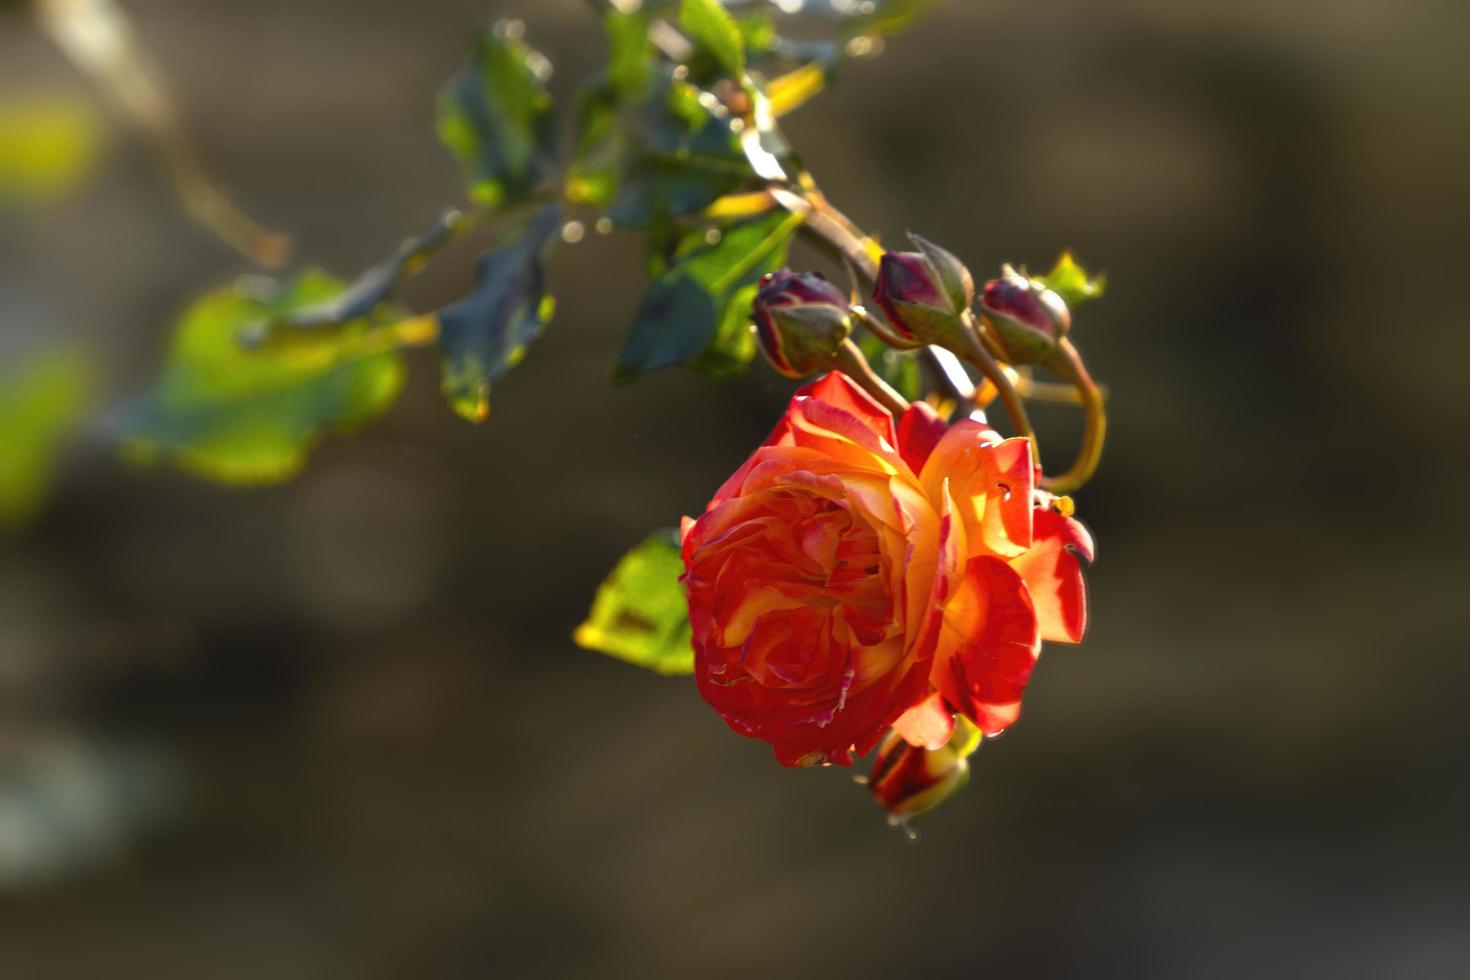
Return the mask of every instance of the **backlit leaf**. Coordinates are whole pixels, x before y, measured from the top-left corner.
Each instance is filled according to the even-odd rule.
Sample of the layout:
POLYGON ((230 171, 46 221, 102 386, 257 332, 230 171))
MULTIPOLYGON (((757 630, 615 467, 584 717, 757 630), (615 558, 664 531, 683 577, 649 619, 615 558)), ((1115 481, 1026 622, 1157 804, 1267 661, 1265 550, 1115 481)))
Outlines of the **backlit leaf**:
POLYGON ((76 355, 57 355, 30 362, 17 373, 0 378, 0 528, 16 526, 34 515, 48 495, 61 446, 82 416, 90 394, 92 375, 88 365, 76 355))
POLYGON ((561 227, 561 207, 553 204, 540 210, 516 236, 500 247, 484 254, 479 261, 476 287, 468 296, 438 313, 443 360, 443 388, 454 410, 471 421, 481 421, 489 414, 489 387, 523 359, 526 349, 548 322, 555 306, 546 288, 544 263, 561 227))
POLYGON ((328 301, 294 310, 282 317, 278 323, 262 322, 259 327, 267 330, 283 324, 296 329, 328 326, 368 316, 393 295, 404 277, 416 270, 431 254, 453 238, 465 217, 458 211, 451 209, 443 214, 429 231, 420 237, 404 241, 391 257, 370 268, 328 301))
POLYGON ((697 230, 683 238, 663 271, 649 284, 614 375, 623 382, 658 368, 685 363, 711 374, 724 375, 740 370, 750 361, 755 349, 749 328, 750 305, 760 278, 784 263, 791 239, 803 219, 798 215, 777 213, 723 229, 697 230))
POLYGON ((0 204, 13 200, 53 200, 73 189, 91 172, 98 158, 102 141, 101 124, 95 111, 80 102, 52 101, 0 101, 0 204))
POLYGON ((587 620, 574 633, 574 641, 585 649, 604 653, 666 675, 686 675, 693 672, 693 653, 686 595, 679 580, 684 570, 679 547, 672 532, 653 535, 621 559, 597 592, 587 620))
POLYGON ((354 320, 329 329, 277 332, 256 346, 240 343, 259 323, 276 321, 299 309, 332 301, 343 289, 341 282, 319 271, 308 270, 288 285, 248 278, 205 296, 184 314, 162 373, 153 390, 123 412, 117 422, 126 452, 143 463, 165 458, 196 474, 234 485, 277 482, 294 476, 325 429, 353 427, 381 413, 394 402, 403 381, 404 367, 391 331, 393 311, 380 311, 375 318, 354 320))
POLYGON ((726 74, 736 79, 743 77, 745 66, 744 38, 738 24, 717 0, 683 0, 678 18, 680 26, 700 51, 708 54, 726 74))
POLYGON ((471 200, 492 207, 525 199, 558 168, 558 133, 552 100, 544 85, 550 75, 550 62, 522 40, 520 22, 504 21, 479 35, 471 58, 441 91, 438 101, 438 128, 441 140, 458 159, 467 179, 471 200))
POLYGON ((672 218, 696 213, 754 176, 723 107, 660 61, 646 34, 656 9, 645 6, 638 14, 609 13, 606 21, 610 53, 608 68, 582 91, 579 102, 579 138, 565 191, 570 202, 606 208, 608 218, 622 228, 648 229, 672 218))

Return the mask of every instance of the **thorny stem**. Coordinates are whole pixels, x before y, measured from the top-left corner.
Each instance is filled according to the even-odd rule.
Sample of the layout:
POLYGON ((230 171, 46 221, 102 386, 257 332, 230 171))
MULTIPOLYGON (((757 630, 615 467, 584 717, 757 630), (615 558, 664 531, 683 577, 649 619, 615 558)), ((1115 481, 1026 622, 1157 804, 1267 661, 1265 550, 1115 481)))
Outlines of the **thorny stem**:
POLYGON ((1046 364, 1057 375, 1072 382, 1082 403, 1085 415, 1083 440, 1074 464, 1064 473, 1056 477, 1042 477, 1040 484, 1042 488, 1056 494, 1065 494, 1074 492, 1085 484, 1096 471, 1102 454, 1106 431, 1106 415, 1103 392, 1091 377, 1080 354, 1070 340, 1062 338, 1059 343, 1059 354, 1046 364))
POLYGON ((911 404, 874 372, 863 353, 851 339, 845 339, 834 360, 835 366, 863 387, 897 418, 909 410, 911 404))

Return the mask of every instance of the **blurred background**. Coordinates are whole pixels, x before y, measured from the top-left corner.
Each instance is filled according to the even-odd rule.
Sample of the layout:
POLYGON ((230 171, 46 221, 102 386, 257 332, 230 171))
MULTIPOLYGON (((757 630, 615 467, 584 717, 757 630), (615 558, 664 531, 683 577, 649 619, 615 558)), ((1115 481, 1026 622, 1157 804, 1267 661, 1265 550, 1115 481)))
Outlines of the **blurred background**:
MULTIPOLYGON (((1100 545, 1086 646, 1048 649, 1029 690, 1024 722, 976 756, 972 785, 905 842, 843 770, 783 771, 763 745, 733 736, 685 680, 662 678, 575 648, 569 638, 607 569, 650 530, 694 512, 770 426, 793 387, 760 366, 735 383, 672 370, 614 389, 607 375, 643 283, 635 238, 594 236, 558 254, 558 319, 473 428, 445 410, 432 354, 416 355, 401 403, 357 435, 328 438, 299 479, 276 489, 226 490, 162 469, 136 470, 87 439, 68 452, 51 500, 26 528, 0 541, 0 976, 8 978, 770 976, 1465 977, 1470 966, 1467 540, 1457 511, 1470 419, 1461 279, 1470 174, 1469 7, 1447 0, 1025 2, 953 0, 787 124, 833 200, 891 241, 911 229, 948 246, 982 275, 1010 260, 1044 270, 1065 246, 1110 276, 1109 297, 1079 312, 1074 336, 1111 392, 1112 438, 1100 476, 1077 500, 1100 545)), ((579 1, 127 0, 126 9, 170 77, 201 156, 251 215, 294 236, 302 258, 351 276, 460 196, 459 174, 433 135, 432 99, 486 19, 517 15, 560 68, 552 87, 565 104, 603 57, 601 32, 579 1)), ((155 374, 176 317, 194 295, 249 268, 186 218, 148 146, 113 126, 79 191, 4 212, 0 236, 0 363, 52 347, 92 350, 101 406, 139 392, 155 374)), ((89 103, 94 90, 39 32, 24 3, 0 4, 0 94, 89 103)), ((462 293, 476 253, 471 245, 440 258, 404 295, 426 309, 462 293)), ((1077 419, 1064 408, 1043 412, 1043 442, 1068 447, 1077 419)))

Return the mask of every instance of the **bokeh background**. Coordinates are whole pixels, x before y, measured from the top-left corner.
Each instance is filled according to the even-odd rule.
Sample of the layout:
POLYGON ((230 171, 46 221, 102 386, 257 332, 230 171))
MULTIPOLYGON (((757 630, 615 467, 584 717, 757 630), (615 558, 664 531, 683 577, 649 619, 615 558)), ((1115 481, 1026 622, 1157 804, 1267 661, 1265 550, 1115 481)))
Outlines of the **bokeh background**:
MULTIPOLYGON (((765 976, 1464 977, 1470 969, 1470 857, 1466 714, 1470 572, 1459 499, 1470 420, 1462 268, 1470 195, 1468 7, 1452 0, 953 1, 792 120, 789 129, 835 201, 890 240, 915 229, 988 271, 1009 260, 1044 268, 1064 246, 1110 274, 1110 296, 1078 314, 1077 340, 1112 393, 1113 435, 1101 475, 1078 500, 1100 543, 1087 645, 1048 650, 1029 689, 1024 723, 980 753, 971 787, 906 843, 843 771, 783 771, 762 745, 731 735, 686 681, 660 678, 574 648, 569 637, 607 568, 647 531, 695 510, 771 424, 792 387, 762 368, 726 384, 674 370, 616 389, 606 379, 642 282, 634 238, 588 236, 554 266, 559 318, 474 428, 449 415, 439 396, 433 356, 415 356, 407 394, 389 416, 354 436, 328 439, 299 480, 276 489, 236 491, 121 463, 94 439, 69 452, 54 499, 32 526, 0 543, 0 977, 13 978, 765 976)), ((296 236, 300 254, 346 276, 376 260, 459 195, 459 176, 433 136, 431 99, 485 19, 518 15, 561 68, 553 87, 565 102, 602 58, 600 33, 578 1, 131 0, 126 5, 177 89, 202 155, 248 211, 296 236)), ((119 130, 81 192, 7 218, 0 232, 0 350, 58 341, 98 351, 107 402, 140 390, 158 365, 173 319, 196 292, 246 268, 184 217, 148 147, 119 130)), ((90 90, 14 3, 0 9, 0 92, 90 97, 90 90)), ((476 253, 468 246, 439 260, 405 295, 424 309, 464 289, 476 253)), ((1043 414, 1043 440, 1065 452, 1076 419, 1060 408, 1043 414)))

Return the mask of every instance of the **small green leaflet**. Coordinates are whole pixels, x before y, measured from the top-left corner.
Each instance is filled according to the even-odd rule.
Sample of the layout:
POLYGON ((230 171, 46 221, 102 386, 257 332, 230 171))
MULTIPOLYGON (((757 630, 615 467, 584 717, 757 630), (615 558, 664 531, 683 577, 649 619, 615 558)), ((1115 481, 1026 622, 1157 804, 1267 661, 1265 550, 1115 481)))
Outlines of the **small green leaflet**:
POLYGON ((123 411, 116 423, 126 452, 143 463, 164 457, 199 475, 229 484, 255 484, 281 481, 295 475, 325 428, 355 426, 381 413, 395 401, 405 373, 391 328, 398 314, 385 308, 372 319, 357 319, 332 328, 274 333, 255 347, 239 341, 259 324, 287 317, 292 311, 332 301, 344 289, 341 282, 319 271, 309 269, 288 285, 248 278, 204 296, 182 318, 163 372, 151 392, 123 411))
POLYGON ((0 528, 18 526, 36 513, 50 490, 57 458, 65 441, 79 422, 91 394, 92 373, 87 363, 78 355, 53 354, 28 363, 17 373, 0 378, 0 528))
POLYGON ((698 89, 661 71, 650 74, 650 81, 633 100, 606 84, 595 85, 582 94, 580 141, 568 182, 567 196, 572 202, 607 208, 607 217, 622 228, 649 229, 669 219, 697 212, 755 176, 728 121, 717 117, 698 89))
POLYGON ((679 580, 685 569, 672 531, 653 535, 623 557, 598 590, 587 620, 574 632, 574 641, 585 649, 601 652, 666 675, 686 675, 693 672, 693 654, 686 595, 679 580))
POLYGON ((738 24, 717 0, 683 0, 678 19, 679 25, 701 51, 709 55, 727 75, 736 80, 742 79, 745 71, 745 57, 744 38, 738 24))
POLYGON ((438 101, 438 130, 442 142, 456 156, 465 174, 471 200, 483 205, 498 206, 524 200, 558 171, 558 129, 552 101, 544 85, 552 70, 546 58, 521 40, 521 24, 505 20, 479 35, 471 58, 441 91, 438 101))
POLYGON ((609 66, 584 88, 579 98, 577 147, 565 188, 570 202, 605 208, 609 219, 621 228, 652 229, 672 218, 693 214, 755 176, 729 121, 709 95, 675 74, 673 66, 660 61, 647 33, 657 9, 645 5, 638 14, 609 13, 605 20, 609 49, 609 66))
POLYGON ((308 329, 329 326, 368 316, 392 297, 404 278, 426 261, 427 257, 451 240, 465 219, 459 211, 450 208, 442 214, 428 232, 418 237, 404 241, 389 258, 371 267, 329 301, 296 310, 275 322, 263 322, 258 325, 259 337, 246 336, 246 340, 263 340, 271 331, 279 328, 308 329))
POLYGON ((470 421, 482 421, 489 413, 489 387, 522 360, 530 342, 537 337, 551 317, 555 305, 546 288, 544 264, 561 228, 561 206, 551 205, 542 208, 511 241, 484 254, 479 261, 476 287, 467 297, 438 312, 440 327, 439 342, 443 356, 443 390, 456 412, 470 421))
POLYGON ((1104 292, 1106 284, 1106 275, 1100 275, 1091 279, 1083 268, 1077 263, 1070 252, 1064 252, 1052 270, 1042 278, 1048 288, 1056 292, 1070 308, 1092 299, 1100 298, 1104 292))
POLYGON ((756 352, 749 326, 750 307, 760 279, 784 263, 792 237, 802 222, 801 216, 778 212, 744 223, 721 229, 697 230, 684 237, 667 269, 649 285, 615 370, 615 379, 625 382, 651 370, 685 363, 718 377, 743 369, 756 352))

